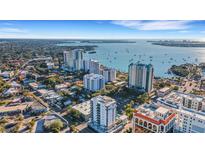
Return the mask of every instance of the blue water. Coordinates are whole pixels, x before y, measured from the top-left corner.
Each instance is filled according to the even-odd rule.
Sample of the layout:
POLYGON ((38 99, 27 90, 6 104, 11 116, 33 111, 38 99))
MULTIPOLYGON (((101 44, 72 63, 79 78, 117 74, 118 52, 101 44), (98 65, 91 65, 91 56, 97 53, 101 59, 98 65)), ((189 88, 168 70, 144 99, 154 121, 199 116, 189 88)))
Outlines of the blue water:
POLYGON ((205 62, 205 48, 198 48, 176 47, 167 47, 163 46, 153 45, 145 40, 137 40, 136 43, 78 43, 80 42, 72 43, 66 43, 58 44, 63 46, 84 45, 97 45, 96 52, 95 54, 89 54, 87 53, 83 56, 87 59, 96 59, 102 64, 106 66, 115 68, 127 72, 128 68, 128 65, 132 62, 136 62, 141 61, 139 62, 147 64, 149 63, 153 64, 154 68, 154 74, 155 76, 166 77, 170 77, 168 76, 167 71, 173 64, 177 65, 182 64, 187 62, 191 63, 195 63, 197 64, 201 62, 205 62))

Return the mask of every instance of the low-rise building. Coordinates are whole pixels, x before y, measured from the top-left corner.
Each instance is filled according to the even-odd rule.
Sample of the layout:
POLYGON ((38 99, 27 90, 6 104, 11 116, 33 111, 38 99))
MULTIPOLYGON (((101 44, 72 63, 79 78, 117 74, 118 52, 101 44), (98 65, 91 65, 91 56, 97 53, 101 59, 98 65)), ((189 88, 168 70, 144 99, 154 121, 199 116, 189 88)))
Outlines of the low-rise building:
POLYGON ((55 64, 51 62, 47 62, 49 63, 46 63, 47 67, 47 69, 53 69, 55 65, 55 64))
POLYGON ((88 121, 90 117, 90 113, 91 105, 90 99, 89 101, 86 101, 82 103, 76 105, 72 107, 74 109, 80 112, 81 115, 85 121, 88 121))
POLYGON ((23 105, 9 106, 0 106, 0 116, 10 115, 14 115, 18 114, 23 113, 28 109, 28 105, 26 104, 21 104, 23 105))
POLYGON ((70 83, 67 82, 67 83, 55 85, 55 90, 60 91, 58 90, 65 89, 70 86, 70 83))
POLYGON ((32 102, 31 108, 30 106, 31 112, 32 114, 39 115, 39 114, 47 112, 49 110, 47 108, 38 103, 34 102, 33 104, 32 102))
POLYGON ((72 102, 69 98, 68 100, 66 100, 63 104, 66 106, 68 106, 72 104, 72 102))
POLYGON ((57 105, 55 106, 58 107, 60 110, 60 106, 59 105, 61 104, 61 100, 64 98, 58 94, 54 91, 52 90, 51 90, 47 91, 48 92, 44 95, 43 96, 44 100, 45 100, 49 103, 53 105, 57 105))
POLYGON ((141 127, 152 132, 157 133, 161 133, 172 132, 173 130, 176 118, 176 114, 170 109, 160 106, 157 105, 152 103, 153 104, 144 104, 138 107, 135 111, 133 115, 132 124, 133 122, 133 132, 137 131, 136 130, 136 127, 141 127))
POLYGON ((38 91, 37 89, 37 94, 41 96, 45 96, 48 92, 48 90, 44 89, 39 89, 38 91))
POLYGON ((188 94, 180 92, 176 92, 174 91, 162 98, 158 98, 157 101, 158 103, 171 107, 178 109, 181 107, 179 106, 183 106, 188 108, 193 109, 197 111, 205 111, 205 98, 201 96, 199 96, 192 94, 188 94))
POLYGON ((3 92, 4 97, 5 96, 16 95, 17 94, 21 91, 20 90, 15 88, 10 88, 6 90, 3 92))
POLYGON ((12 71, 3 71, 5 72, 1 72, 0 75, 1 77, 6 78, 11 78, 14 74, 14 72, 12 71))
POLYGON ((28 84, 31 89, 33 90, 37 90, 43 88, 47 87, 46 86, 41 84, 38 84, 37 82, 33 82, 28 84))
POLYGON ((165 88, 162 88, 157 91, 157 95, 160 97, 162 97, 166 95, 171 92, 171 88, 167 87, 163 87, 165 88))

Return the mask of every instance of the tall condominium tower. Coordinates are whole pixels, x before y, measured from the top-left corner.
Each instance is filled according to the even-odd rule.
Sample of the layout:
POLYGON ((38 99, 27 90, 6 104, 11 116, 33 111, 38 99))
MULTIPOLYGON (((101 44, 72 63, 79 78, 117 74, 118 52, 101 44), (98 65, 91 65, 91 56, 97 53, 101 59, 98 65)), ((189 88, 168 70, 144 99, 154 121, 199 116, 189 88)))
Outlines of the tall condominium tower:
POLYGON ((116 106, 117 108, 116 102, 115 100, 107 96, 97 96, 91 99, 91 116, 90 123, 91 127, 92 127, 99 132, 107 132, 114 127, 116 118, 116 106))
POLYGON ((147 65, 143 64, 137 64, 139 63, 135 64, 133 63, 129 65, 128 76, 129 77, 128 86, 131 88, 135 88, 141 90, 145 90, 143 91, 150 92, 152 90, 153 78, 153 66, 151 64, 147 65))
POLYGON ((100 73, 104 76, 105 80, 105 82, 112 82, 116 80, 116 69, 110 68, 103 68, 100 73))
POLYGON ((75 50, 68 51, 64 51, 64 63, 66 67, 69 67, 67 68, 71 71, 76 71, 81 70, 82 66, 83 54, 83 50, 81 49, 73 49, 75 50))
POLYGON ((105 81, 103 76, 98 74, 96 74, 90 73, 92 74, 88 74, 84 75, 83 80, 84 88, 91 91, 95 91, 103 89, 105 86, 105 81))
POLYGON ((89 60, 83 60, 82 63, 82 69, 87 72, 88 70, 89 72, 90 73, 99 74, 100 72, 100 63, 96 60, 91 59, 89 60))
POLYGON ((89 67, 89 71, 90 73, 99 74, 100 70, 100 63, 98 61, 94 60, 90 60, 89 67))

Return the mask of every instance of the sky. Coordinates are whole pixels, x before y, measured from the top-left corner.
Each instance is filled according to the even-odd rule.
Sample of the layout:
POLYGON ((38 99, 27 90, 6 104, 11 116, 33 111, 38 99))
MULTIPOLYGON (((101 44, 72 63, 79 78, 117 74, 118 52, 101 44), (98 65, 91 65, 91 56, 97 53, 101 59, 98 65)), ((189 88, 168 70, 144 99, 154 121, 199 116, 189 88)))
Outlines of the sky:
POLYGON ((205 20, 203 21, 198 20, 194 21, 164 20, 113 20, 115 21, 107 20, 59 20, 0 20, 0 38, 26 38, 59 39, 164 39, 196 39, 205 40, 205 20))

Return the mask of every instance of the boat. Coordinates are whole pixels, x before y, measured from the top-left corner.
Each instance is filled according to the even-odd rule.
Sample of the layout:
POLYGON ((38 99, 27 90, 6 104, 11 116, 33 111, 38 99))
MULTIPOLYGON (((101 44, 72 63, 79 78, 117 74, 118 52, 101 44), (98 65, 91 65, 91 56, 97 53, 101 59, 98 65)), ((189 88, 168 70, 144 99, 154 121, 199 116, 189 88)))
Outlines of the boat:
POLYGON ((88 54, 93 54, 97 52, 95 51, 92 51, 88 52, 88 54))

